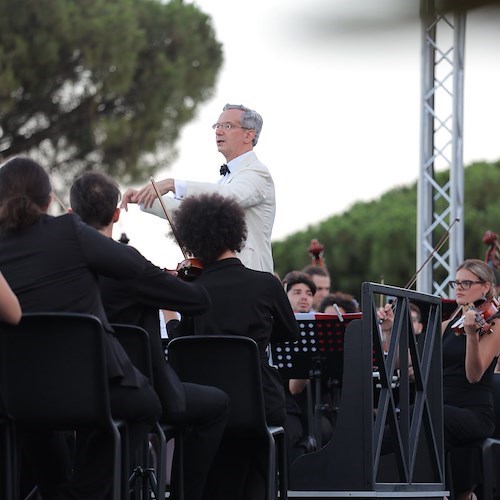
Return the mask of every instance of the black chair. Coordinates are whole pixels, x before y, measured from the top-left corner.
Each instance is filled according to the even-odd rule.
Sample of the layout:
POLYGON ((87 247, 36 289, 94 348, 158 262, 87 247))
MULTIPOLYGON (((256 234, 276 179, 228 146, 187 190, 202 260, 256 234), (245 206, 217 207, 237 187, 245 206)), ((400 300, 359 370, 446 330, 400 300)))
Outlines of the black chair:
POLYGON ((482 498, 485 500, 491 500, 500 496, 500 481, 498 477, 498 472, 500 467, 498 451, 500 450, 500 373, 493 373, 492 389, 495 409, 496 421, 496 427, 493 436, 484 440, 481 447, 483 478, 483 485, 482 483, 483 493, 482 498))
POLYGON ((12 419, 5 409, 1 392, 0 394, 0 437, 1 463, 2 469, 0 472, 0 498, 14 498, 15 494, 15 471, 14 464, 16 457, 14 450, 15 442, 15 435, 14 424, 12 419))
POLYGON ((168 344, 168 359, 182 381, 215 386, 227 393, 230 399, 230 411, 225 433, 250 436, 260 439, 266 445, 268 477, 267 500, 276 499, 277 484, 279 484, 280 499, 287 499, 287 465, 286 442, 284 428, 277 426, 268 426, 266 422, 259 353, 257 343, 251 338, 239 336, 200 336, 177 337, 168 344), (279 483, 276 482, 279 472, 279 483))
MULTIPOLYGON (((158 448, 156 473, 151 465, 149 441, 145 443, 137 463, 130 479, 130 483, 135 491, 136 499, 143 498, 150 498, 150 491, 154 493, 154 498, 163 500, 165 496, 166 472, 166 437, 161 425, 157 422, 151 432, 157 437, 158 448)), ((112 327, 116 337, 124 348, 135 367, 145 375, 153 386, 153 377, 150 345, 147 331, 141 327, 133 325, 113 323, 112 327)))
MULTIPOLYGON (((128 470, 128 450, 127 427, 124 421, 113 419, 111 414, 102 324, 95 316, 72 313, 29 313, 23 315, 21 322, 16 326, 4 324, 0 326, 0 391, 4 398, 6 410, 13 420, 15 426, 23 425, 38 430, 70 431, 99 428, 108 431, 113 438, 114 446, 113 500, 122 500, 128 496, 121 490, 124 471, 128 470)), ((18 498, 19 494, 16 482, 13 498, 18 498)))

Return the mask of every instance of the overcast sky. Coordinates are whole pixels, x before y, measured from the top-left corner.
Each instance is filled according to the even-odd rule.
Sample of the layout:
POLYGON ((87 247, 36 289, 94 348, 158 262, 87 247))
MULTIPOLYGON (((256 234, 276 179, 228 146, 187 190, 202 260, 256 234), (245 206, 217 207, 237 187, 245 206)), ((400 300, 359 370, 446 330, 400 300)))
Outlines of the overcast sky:
MULTIPOLYGON (((278 240, 348 209, 355 202, 375 199, 391 188, 416 182, 419 174, 421 34, 417 14, 405 6, 416 7, 417 1, 327 0, 257 0, 248 3, 234 0, 194 0, 199 8, 211 16, 217 37, 223 45, 224 63, 213 98, 202 106, 195 120, 184 129, 179 146, 179 158, 171 168, 161 170, 155 178, 169 177, 213 181, 218 179, 218 168, 224 159, 217 151, 211 126, 217 119, 225 102, 240 103, 257 110, 264 118, 264 127, 255 152, 272 173, 276 185, 277 211, 272 240, 278 240)), ((467 17, 465 72, 464 163, 500 159, 500 17, 474 12, 467 17)), ((169 231, 167 222, 134 209, 122 215, 122 223, 116 227, 116 237, 124 229, 135 247, 159 266, 173 268, 182 257, 180 250, 165 234, 169 231)))

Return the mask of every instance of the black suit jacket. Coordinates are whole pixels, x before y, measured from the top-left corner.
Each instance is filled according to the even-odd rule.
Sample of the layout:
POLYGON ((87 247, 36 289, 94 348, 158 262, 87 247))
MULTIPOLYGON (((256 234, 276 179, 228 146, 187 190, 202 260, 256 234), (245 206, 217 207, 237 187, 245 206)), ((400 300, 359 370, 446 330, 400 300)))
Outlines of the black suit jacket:
MULTIPOLYGON (((178 311, 182 313, 197 314, 207 310, 210 304, 210 300, 208 294, 204 288, 195 283, 188 283, 163 271, 140 255, 145 262, 144 272, 135 278, 123 281, 104 277, 100 277, 100 287, 104 305, 109 321, 113 323, 122 323, 140 326, 148 332, 150 341, 153 371, 153 384, 164 408, 164 418, 168 420, 169 415, 185 411, 186 407, 185 391, 181 381, 166 360, 162 345, 159 318, 159 309, 166 309, 178 311)), ((139 253, 131 247, 126 247, 130 252, 139 253)))
POLYGON ((271 273, 247 269, 237 257, 221 260, 205 268, 196 283, 204 286, 210 295, 212 306, 208 311, 196 317, 185 318, 179 323, 169 322, 169 335, 176 336, 194 334, 242 335, 252 338, 258 343, 260 353, 265 404, 269 423, 279 424, 272 416, 279 414, 284 418, 285 397, 282 381, 276 368, 269 365, 267 349, 270 342, 292 340, 299 338, 299 327, 286 294, 279 280, 271 273))
POLYGON ((139 387, 144 381, 144 377, 132 364, 121 345, 113 335, 102 304, 97 275, 102 274, 118 279, 131 278, 140 275, 144 268, 144 262, 120 244, 104 236, 94 229, 84 224, 76 214, 67 214, 57 217, 43 215, 31 226, 25 229, 0 235, 0 268, 15 293, 19 299, 23 312, 74 312, 94 315, 100 319, 107 333, 105 336, 108 376, 125 386, 139 387))

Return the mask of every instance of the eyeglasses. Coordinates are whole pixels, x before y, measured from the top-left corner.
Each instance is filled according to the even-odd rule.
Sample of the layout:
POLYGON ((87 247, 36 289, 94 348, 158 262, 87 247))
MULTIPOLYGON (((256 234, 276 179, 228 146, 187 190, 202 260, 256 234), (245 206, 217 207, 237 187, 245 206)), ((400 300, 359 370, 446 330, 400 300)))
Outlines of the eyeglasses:
POLYGON ((482 281, 462 280, 464 281, 450 281, 449 284, 454 290, 460 286, 463 290, 467 290, 470 289, 473 284, 481 284, 486 283, 483 281, 482 281))
POLYGON ((224 122, 222 123, 216 123, 212 125, 212 129, 215 130, 219 130, 217 129, 222 128, 224 130, 228 130, 240 128, 241 129, 250 130, 249 128, 240 126, 233 124, 230 122, 224 122))

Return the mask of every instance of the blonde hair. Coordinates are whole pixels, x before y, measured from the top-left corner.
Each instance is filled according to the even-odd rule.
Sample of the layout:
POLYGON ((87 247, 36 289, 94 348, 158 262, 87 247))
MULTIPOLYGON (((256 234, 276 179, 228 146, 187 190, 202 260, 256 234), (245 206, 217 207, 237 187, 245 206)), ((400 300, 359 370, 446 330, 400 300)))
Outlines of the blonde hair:
POLYGON ((492 299, 496 294, 496 280, 494 272, 492 268, 488 264, 483 261, 479 259, 466 259, 457 269, 457 271, 463 269, 467 270, 471 272, 477 276, 480 280, 486 283, 490 283, 490 288, 486 295, 486 299, 492 299))

